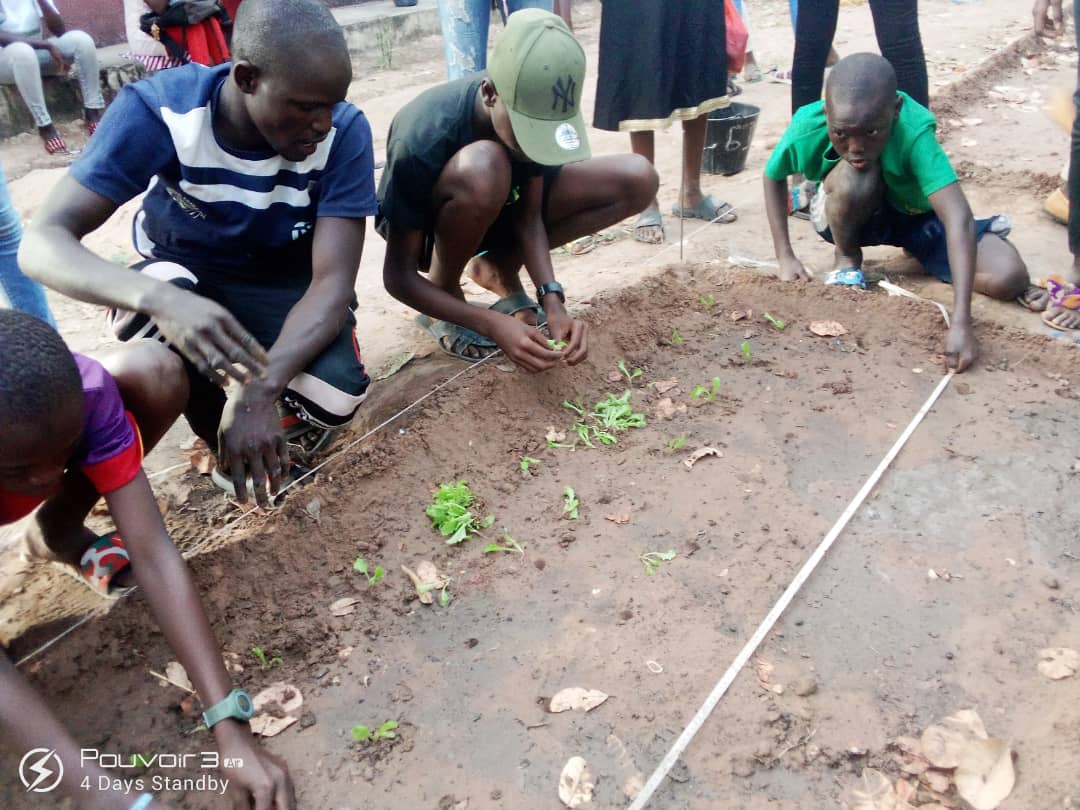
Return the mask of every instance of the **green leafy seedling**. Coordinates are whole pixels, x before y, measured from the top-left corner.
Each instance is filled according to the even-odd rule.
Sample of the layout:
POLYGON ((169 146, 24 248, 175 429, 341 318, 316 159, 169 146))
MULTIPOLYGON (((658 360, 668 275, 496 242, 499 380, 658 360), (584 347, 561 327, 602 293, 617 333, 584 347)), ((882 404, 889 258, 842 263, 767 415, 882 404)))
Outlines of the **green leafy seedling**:
POLYGON ((440 590, 439 603, 441 607, 447 607, 450 603, 451 597, 448 591, 450 583, 450 578, 448 577, 441 582, 428 584, 418 587, 418 592, 425 593, 435 590, 440 590))
POLYGON ((633 380, 642 376, 643 372, 640 368, 634 368, 632 371, 628 368, 624 359, 620 359, 617 364, 617 368, 622 374, 626 376, 629 385, 633 385, 633 380))
POLYGON ((683 434, 669 441, 667 445, 669 450, 676 451, 682 449, 686 443, 686 435, 683 434))
POLYGON ((711 402, 715 401, 721 386, 721 381, 719 377, 714 377, 711 382, 711 386, 707 387, 703 385, 697 385, 691 390, 691 395, 693 399, 704 398, 704 402, 711 402))
POLYGON ((434 495, 434 502, 426 508, 426 514, 431 518, 433 527, 437 528, 446 539, 446 544, 458 544, 494 524, 494 515, 489 515, 481 519, 474 515, 470 508, 477 499, 465 481, 443 483, 434 495))
POLYGON ((511 552, 524 555, 524 547, 509 535, 508 531, 504 529, 503 544, 495 543, 490 543, 483 549, 483 553, 511 552))
POLYGON ((677 328, 673 328, 671 337, 670 341, 672 346, 678 346, 682 345, 685 341, 678 332, 677 328))
POLYGON ((609 431, 622 431, 631 428, 640 428, 646 425, 645 414, 634 412, 630 403, 631 391, 627 390, 620 397, 610 392, 605 399, 598 403, 590 415, 609 431))
POLYGON ((716 301, 715 295, 711 294, 705 295, 701 295, 699 298, 699 302, 704 308, 709 309, 715 305, 716 301))
POLYGON ((569 486, 564 486, 564 497, 563 514, 570 519, 575 520, 579 519, 579 512, 580 502, 573 488, 569 486))
POLYGON ((373 744, 383 739, 392 739, 396 738, 396 730, 399 725, 397 721, 390 720, 385 722, 374 731, 366 725, 358 725, 353 727, 352 731, 352 735, 354 739, 360 742, 369 742, 373 744))
POLYGON ((557 341, 553 339, 548 339, 547 342, 548 347, 554 351, 561 351, 565 349, 569 344, 565 341, 559 340, 557 341))
POLYGON ((354 570, 366 577, 369 585, 373 585, 385 577, 385 570, 380 566, 376 566, 373 571, 369 570, 368 562, 362 557, 357 557, 353 564, 354 570))
POLYGON ((529 456, 522 456, 519 460, 519 467, 522 472, 529 473, 531 466, 541 464, 540 460, 529 456))
POLYGON ((580 398, 576 403, 572 403, 566 400, 562 403, 563 407, 572 411, 580 417, 585 417, 585 410, 580 398))
POLYGON ((643 564, 647 575, 652 576, 659 567, 664 562, 673 560, 676 556, 676 551, 672 549, 665 552, 660 552, 652 551, 641 554, 639 558, 643 564))
POLYGON ((750 344, 748 340, 744 340, 740 346, 740 350, 744 357, 745 361, 748 365, 752 363, 752 355, 751 348, 750 344))
POLYGON ((274 657, 268 658, 265 651, 260 646, 254 646, 250 649, 260 663, 260 669, 267 670, 277 665, 282 665, 284 660, 280 657, 274 657))
POLYGON ((762 315, 769 323, 779 331, 783 331, 786 326, 786 322, 773 316, 770 313, 766 312, 762 315))

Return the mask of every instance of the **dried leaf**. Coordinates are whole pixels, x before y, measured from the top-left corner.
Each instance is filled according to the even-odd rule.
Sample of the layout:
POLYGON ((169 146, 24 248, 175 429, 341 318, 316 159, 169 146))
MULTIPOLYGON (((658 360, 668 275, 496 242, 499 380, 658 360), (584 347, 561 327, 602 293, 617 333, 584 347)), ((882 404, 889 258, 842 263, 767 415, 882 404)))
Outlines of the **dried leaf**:
POLYGON ((984 740, 989 738, 987 731, 979 715, 973 710, 961 710, 944 719, 942 724, 968 736, 984 740))
POLYGON ((723 453, 715 448, 711 447, 702 447, 690 454, 683 462, 688 469, 692 469, 695 463, 701 459, 708 456, 714 456, 719 458, 723 458, 723 453))
POLYGON ((623 785, 622 789, 627 798, 632 801, 636 799, 638 795, 644 787, 645 781, 643 774, 637 772, 627 777, 623 785))
POLYGON ((195 691, 184 667, 179 662, 171 661, 166 664, 165 671, 166 677, 175 684, 190 691, 195 691))
POLYGON ((569 710, 587 712, 607 701, 608 695, 598 690, 591 690, 578 687, 571 687, 559 691, 550 700, 549 709, 550 713, 561 713, 569 710))
POLYGON ((545 436, 546 440, 550 442, 561 443, 565 442, 566 438, 566 432, 557 431, 554 426, 549 426, 548 430, 545 436))
POLYGON ((773 664, 759 656, 754 658, 754 667, 756 675, 759 681, 763 686, 767 686, 770 682, 771 676, 775 668, 773 664))
POLYGON ((250 729, 253 734, 265 737, 272 737, 277 735, 297 722, 298 718, 293 716, 279 717, 274 717, 266 715, 256 715, 251 718, 249 722, 250 729))
POLYGON ((581 757, 576 756, 570 758, 565 765, 560 776, 558 790, 558 797, 567 808, 577 808, 591 802, 594 787, 593 778, 587 767, 586 761, 581 757))
POLYGON ((678 386, 678 380, 673 378, 669 380, 658 381, 653 384, 654 390, 659 394, 664 394, 678 386))
POLYGON ((819 336, 834 337, 841 336, 847 334, 846 328, 838 322, 834 321, 814 321, 809 324, 809 330, 814 334, 819 336))
POLYGON ((296 716, 303 704, 303 698, 299 690, 293 685, 283 682, 275 682, 270 686, 256 694, 252 700, 255 712, 273 717, 296 716))
POLYGON ((677 409, 673 401, 669 396, 661 399, 656 403, 655 412, 658 419, 669 420, 673 419, 677 412, 677 409))
POLYGON ((959 795, 976 810, 994 810, 1011 792, 1015 783, 1015 773, 1012 761, 1012 751, 1003 740, 994 738, 983 740, 973 740, 964 750, 953 778, 959 795))
POLYGON ((921 741, 925 757, 933 767, 948 769, 954 768, 958 765, 960 758, 960 752, 965 742, 965 738, 963 734, 940 725, 934 725, 927 728, 923 733, 921 741))
POLYGON ((948 774, 938 770, 928 769, 919 775, 919 780, 928 787, 934 791, 940 793, 946 793, 949 789, 951 785, 951 780, 948 774))
POLYGON ((508 373, 513 373, 516 371, 516 367, 513 364, 501 363, 495 365, 495 368, 501 372, 508 373))
POLYGON ((605 519, 619 525, 625 525, 630 523, 630 515, 627 513, 618 513, 616 514, 610 514, 605 516, 605 519))
POLYGON ((449 578, 439 573, 435 565, 429 561, 425 560, 418 564, 415 571, 402 564, 401 569, 411 580, 422 604, 433 604, 435 591, 444 588, 449 582, 449 578))
POLYGON ((608 382, 615 383, 619 382, 624 379, 622 372, 617 370, 609 372, 606 376, 606 379, 608 382))
POLYGON ((361 600, 354 597, 344 597, 333 602, 330 606, 330 612, 335 616, 340 617, 348 615, 355 611, 355 607, 361 600))
POLYGON ((895 785, 896 798, 901 802, 908 803, 914 802, 918 791, 917 787, 906 781, 900 778, 895 785))
POLYGON ((742 320, 751 318, 753 314, 753 309, 748 309, 746 310, 734 310, 731 314, 731 319, 734 323, 742 320))
POLYGON ((848 785, 841 796, 841 806, 847 810, 896 810, 896 796, 891 782, 882 772, 867 767, 862 772, 857 782, 848 785))
POLYGON ((1039 651, 1038 671, 1047 678, 1058 680, 1070 677, 1080 672, 1080 652, 1066 648, 1046 648, 1039 651))

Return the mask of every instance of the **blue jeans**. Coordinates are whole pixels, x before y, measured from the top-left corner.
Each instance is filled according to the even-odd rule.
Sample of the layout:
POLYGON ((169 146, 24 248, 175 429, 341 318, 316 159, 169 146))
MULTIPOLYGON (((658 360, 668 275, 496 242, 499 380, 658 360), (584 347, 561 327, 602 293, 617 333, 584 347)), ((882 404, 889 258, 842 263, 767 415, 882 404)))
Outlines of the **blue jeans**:
POLYGON ((26 312, 43 320, 55 328, 56 324, 47 303, 43 286, 23 274, 17 263, 17 255, 22 234, 21 221, 12 203, 3 171, 0 166, 0 308, 12 308, 26 312))
MULTIPOLYGON (((471 73, 486 70, 488 32, 492 0, 437 0, 443 36, 448 79, 452 81, 471 73)), ((506 0, 507 12, 512 13, 525 8, 539 8, 549 12, 553 11, 554 0, 506 0)))

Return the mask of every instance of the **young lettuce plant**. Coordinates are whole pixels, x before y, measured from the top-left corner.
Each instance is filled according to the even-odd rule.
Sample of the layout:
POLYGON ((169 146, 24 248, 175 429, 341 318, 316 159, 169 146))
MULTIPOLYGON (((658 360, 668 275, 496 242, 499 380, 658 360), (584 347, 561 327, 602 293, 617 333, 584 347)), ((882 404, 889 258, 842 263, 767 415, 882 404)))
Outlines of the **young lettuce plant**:
POLYGON ((258 646, 252 646, 251 651, 259 662, 261 670, 267 670, 277 665, 282 665, 284 660, 280 657, 268 657, 264 649, 258 646))
POLYGON ((579 517, 579 512, 580 502, 573 488, 569 486, 564 486, 564 498, 563 513, 568 519, 577 520, 579 517))
POLYGON ((495 543, 488 544, 483 550, 484 554, 503 552, 517 553, 523 555, 524 553, 524 546, 520 544, 513 538, 509 535, 508 531, 504 529, 503 544, 495 543))
POLYGON ((668 561, 673 560, 677 554, 673 549, 665 552, 660 552, 652 551, 641 554, 639 558, 643 564, 647 575, 652 576, 662 563, 668 561))
POLYGON ((386 571, 380 566, 375 566, 374 570, 370 571, 367 561, 362 557, 357 557, 353 564, 354 570, 366 577, 369 586, 373 585, 384 578, 386 571))
POLYGON ((641 368, 635 368, 631 371, 628 367, 624 359, 620 359, 617 364, 618 370, 628 379, 628 385, 632 385, 634 380, 642 376, 643 373, 641 368))
POLYGON ((426 513, 432 521, 432 525, 446 538, 446 544, 458 544, 494 524, 494 515, 489 515, 481 519, 477 518, 470 509, 477 498, 464 480, 440 485, 434 496, 434 502, 426 508, 426 513))
POLYGON ((389 720, 374 730, 365 725, 356 725, 352 730, 352 735, 354 739, 360 742, 369 742, 373 744, 378 742, 383 739, 392 739, 396 738, 396 730, 399 725, 397 721, 389 720))
POLYGON ((716 398, 719 392, 721 385, 721 381, 719 377, 714 377, 711 382, 711 387, 707 387, 703 385, 698 385, 693 388, 690 395, 695 399, 704 398, 704 402, 713 402, 716 398))

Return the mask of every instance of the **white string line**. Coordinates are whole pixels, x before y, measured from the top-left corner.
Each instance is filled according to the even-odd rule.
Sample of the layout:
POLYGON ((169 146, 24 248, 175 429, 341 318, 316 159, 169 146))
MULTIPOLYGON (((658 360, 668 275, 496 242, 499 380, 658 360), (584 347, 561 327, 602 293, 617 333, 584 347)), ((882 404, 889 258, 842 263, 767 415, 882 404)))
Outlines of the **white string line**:
MULTIPOLYGON (((628 810, 643 810, 655 792, 746 664, 766 637, 838 537, 953 378, 955 371, 948 371, 913 418, 907 427, 858 492, 763 620, 654 771, 628 810)), ((947 325, 949 321, 947 313, 943 312, 947 325)))
MULTIPOLYGON (((447 386, 495 357, 503 355, 501 350, 497 350, 486 357, 469 365, 359 437, 351 442, 293 481, 279 491, 279 496, 287 490, 313 474, 386 427, 447 386)), ((97 612, 92 612, 83 616, 56 636, 21 658, 16 663, 16 667, 20 667, 47 650, 93 618, 97 612)), ((188 559, 204 547, 218 538, 258 509, 253 507, 231 523, 221 527, 183 553, 184 558, 188 559)), ((137 584, 123 592, 115 601, 121 601, 139 590, 137 584)), ((180 464, 155 473, 157 477, 170 471, 190 464, 180 464)))

